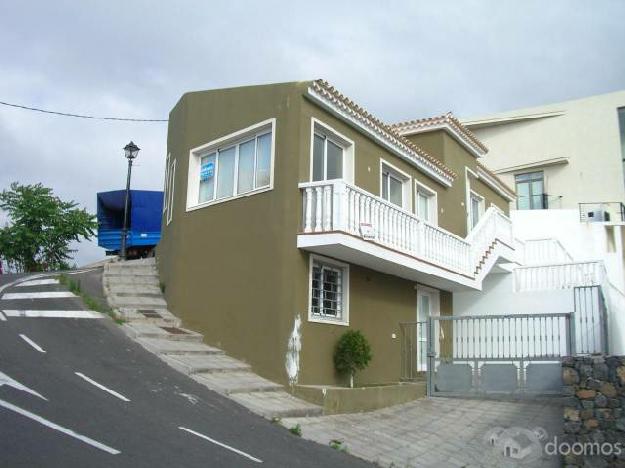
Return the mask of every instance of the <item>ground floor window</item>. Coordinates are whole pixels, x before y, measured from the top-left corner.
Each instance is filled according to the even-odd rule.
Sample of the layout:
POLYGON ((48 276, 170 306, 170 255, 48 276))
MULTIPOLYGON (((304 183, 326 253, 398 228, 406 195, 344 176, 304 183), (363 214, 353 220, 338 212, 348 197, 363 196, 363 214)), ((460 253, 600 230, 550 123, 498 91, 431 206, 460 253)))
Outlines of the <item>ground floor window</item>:
POLYGON ((348 296, 349 272, 348 265, 332 260, 314 256, 311 257, 310 286, 310 304, 309 319, 312 321, 325 321, 343 324, 347 324, 348 320, 348 296))

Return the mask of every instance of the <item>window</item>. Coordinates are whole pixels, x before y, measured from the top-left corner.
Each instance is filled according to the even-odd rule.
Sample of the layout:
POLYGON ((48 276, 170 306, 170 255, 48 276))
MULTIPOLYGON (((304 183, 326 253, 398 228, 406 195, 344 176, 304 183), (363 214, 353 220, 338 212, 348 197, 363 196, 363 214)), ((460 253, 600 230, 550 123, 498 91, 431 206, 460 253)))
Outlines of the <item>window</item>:
POLYGON ((535 172, 515 175, 517 198, 517 209, 521 210, 534 209, 547 209, 546 199, 546 195, 544 192, 544 180, 543 171, 535 172))
POLYGON ((166 220, 168 226, 172 220, 173 216, 174 201, 175 181, 176 163, 176 159, 172 160, 168 172, 169 179, 168 188, 168 210, 166 213, 166 220))
POLYGON ((347 305, 349 274, 349 270, 347 265, 332 260, 319 258, 315 256, 311 256, 310 291, 310 306, 309 321, 320 321, 337 323, 346 325, 348 322, 348 309, 347 305))
POLYGON ((269 176, 271 156, 271 132, 259 135, 231 146, 222 148, 201 157, 200 172, 199 203, 231 197, 269 186, 269 176))
POLYGON ((381 160, 380 171, 381 169, 381 188, 380 192, 383 199, 399 207, 410 210, 410 200, 411 196, 410 187, 410 176, 389 164, 385 161, 381 160))
POLYGON ((470 213, 471 229, 473 229, 478 223, 484 211, 484 198, 477 194, 471 191, 470 200, 470 213))
POLYGON ((354 142, 317 119, 311 118, 311 140, 310 181, 323 181, 328 180, 343 179, 352 183, 353 181, 354 142))
POLYGON ((433 224, 437 224, 437 213, 438 209, 437 204, 437 192, 418 182, 415 182, 416 186, 416 216, 433 224))
POLYGON ((339 179, 343 177, 343 148, 326 136, 321 134, 314 133, 313 152, 313 181, 339 179))
POLYGON ((164 182, 163 203, 163 213, 166 213, 168 209, 168 201, 169 183, 169 179, 170 161, 171 155, 169 152, 166 159, 166 165, 164 182))
POLYGON ((272 188, 273 146, 273 140, 275 128, 275 119, 270 119, 202 146, 191 151, 189 169, 189 179, 187 201, 187 210, 214 203, 252 194, 259 191, 264 191, 272 188))

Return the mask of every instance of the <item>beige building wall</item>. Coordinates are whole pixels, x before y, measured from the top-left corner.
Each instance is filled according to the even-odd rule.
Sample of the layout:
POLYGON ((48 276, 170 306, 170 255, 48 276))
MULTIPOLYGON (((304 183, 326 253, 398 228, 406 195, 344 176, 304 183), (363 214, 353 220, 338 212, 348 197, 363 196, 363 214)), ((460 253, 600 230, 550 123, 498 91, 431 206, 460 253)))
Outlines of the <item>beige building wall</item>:
POLYGON ((625 90, 587 98, 469 119, 463 121, 490 150, 481 161, 495 172, 509 185, 513 187, 515 174, 544 170, 545 191, 549 196, 549 208, 578 209, 578 203, 589 202, 625 202, 625 188, 617 109, 625 106, 625 90))

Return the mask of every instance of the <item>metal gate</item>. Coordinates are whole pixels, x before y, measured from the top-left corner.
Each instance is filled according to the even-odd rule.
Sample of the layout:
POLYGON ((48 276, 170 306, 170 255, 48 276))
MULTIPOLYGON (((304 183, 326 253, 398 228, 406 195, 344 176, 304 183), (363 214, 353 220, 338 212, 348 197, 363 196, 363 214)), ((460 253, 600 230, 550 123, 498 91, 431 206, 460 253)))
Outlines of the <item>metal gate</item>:
POLYGON ((561 393, 561 357, 582 354, 606 353, 608 349, 607 312, 601 288, 597 286, 573 288, 574 313, 508 315, 432 316, 425 322, 400 323, 400 332, 402 353, 401 370, 401 380, 416 380, 427 375, 428 394, 432 396, 466 396, 523 397, 554 395, 561 393))
POLYGON ((558 394, 562 391, 560 357, 571 354, 571 314, 527 314, 510 316, 453 316, 431 317, 428 324, 428 394, 432 396, 488 396, 519 397, 558 394))

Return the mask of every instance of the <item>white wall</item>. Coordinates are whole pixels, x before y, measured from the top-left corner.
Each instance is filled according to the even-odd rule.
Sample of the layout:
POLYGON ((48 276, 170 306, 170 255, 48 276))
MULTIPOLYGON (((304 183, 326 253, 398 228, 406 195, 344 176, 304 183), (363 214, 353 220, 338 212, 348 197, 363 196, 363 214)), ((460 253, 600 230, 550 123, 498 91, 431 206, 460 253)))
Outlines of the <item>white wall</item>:
POLYGON ((454 292, 453 301, 454 315, 464 316, 469 315, 503 315, 524 314, 565 313, 574 312, 574 298, 571 290, 562 290, 513 293, 513 274, 491 274, 484 279, 482 291, 468 291, 454 292))
POLYGON ((622 226, 614 225, 616 252, 608 252, 608 247, 606 227, 603 223, 583 223, 579 221, 579 213, 577 209, 568 210, 516 210, 511 212, 514 236, 522 240, 545 238, 554 238, 559 240, 563 246, 572 256, 576 261, 603 260, 611 283, 615 285, 621 291, 625 290, 625 278, 623 255, 622 226))
POLYGON ((550 198, 552 208, 576 208, 578 203, 625 201, 625 189, 618 123, 617 108, 625 106, 625 91, 612 93, 528 109, 523 109, 464 121, 469 127, 490 150, 482 160, 488 167, 498 173, 509 185, 514 186, 514 174, 544 169, 545 178, 545 192, 562 199, 550 198), (502 173, 499 170, 556 158, 569 158, 566 164, 525 169, 502 173), (562 115, 529 119, 494 125, 483 126, 487 120, 543 114, 562 111, 562 115))

